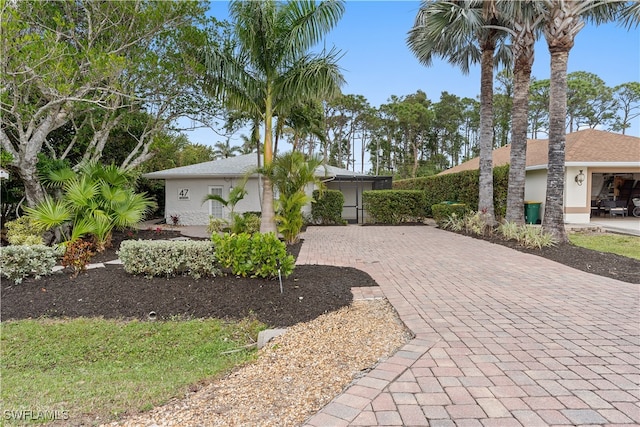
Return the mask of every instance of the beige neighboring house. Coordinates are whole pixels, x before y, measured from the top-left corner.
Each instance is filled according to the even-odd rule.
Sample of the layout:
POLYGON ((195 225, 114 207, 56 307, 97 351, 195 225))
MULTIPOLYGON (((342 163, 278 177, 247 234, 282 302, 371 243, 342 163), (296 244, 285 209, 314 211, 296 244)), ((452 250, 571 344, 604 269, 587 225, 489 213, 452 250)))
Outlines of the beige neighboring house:
MULTIPOLYGON (((589 223, 592 215, 611 215, 609 210, 604 208, 606 202, 616 201, 618 205, 624 205, 630 215, 633 209, 632 197, 640 197, 640 138, 626 135, 590 129, 570 133, 566 135, 565 160, 564 218, 566 223, 589 223)), ((548 138, 527 141, 525 196, 525 201, 542 202, 540 217, 542 219, 546 195, 546 184, 548 164, 548 138)), ((510 145, 493 150, 493 167, 510 163, 510 145)), ((475 158, 440 173, 446 174, 479 168, 479 158, 475 158)))
MULTIPOLYGON (((229 219, 230 211, 217 201, 202 202, 207 194, 217 194, 227 199, 232 188, 242 184, 248 173, 257 168, 257 154, 249 154, 143 174, 144 178, 165 180, 165 221, 171 224, 171 215, 178 215, 180 225, 208 225, 210 217, 229 219)), ((343 219, 356 223, 365 222, 366 214, 362 207, 362 191, 391 188, 391 176, 372 176, 330 166, 317 168, 316 174, 325 184, 327 189, 340 190, 344 195, 343 219)), ((251 174, 244 185, 248 193, 235 207, 236 213, 261 211, 262 181, 258 174, 251 174)), ((304 208, 305 213, 309 213, 311 209, 310 204, 304 208)), ((310 186, 307 190, 308 194, 312 193, 314 188, 310 186)))

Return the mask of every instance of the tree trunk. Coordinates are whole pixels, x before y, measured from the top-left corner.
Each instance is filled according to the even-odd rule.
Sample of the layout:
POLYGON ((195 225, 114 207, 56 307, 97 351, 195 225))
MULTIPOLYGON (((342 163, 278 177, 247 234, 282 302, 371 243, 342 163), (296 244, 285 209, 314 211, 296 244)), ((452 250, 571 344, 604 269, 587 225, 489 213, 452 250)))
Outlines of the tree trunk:
MULTIPOLYGON (((261 218, 260 233, 266 233, 273 232, 277 234, 277 228, 275 218, 273 191, 273 186, 269 177, 265 175, 263 183, 263 194, 261 208, 261 218)), ((273 117, 271 92, 268 88, 265 103, 265 137, 263 150, 264 152, 264 168, 270 168, 273 158, 272 136, 273 132, 272 127, 272 119, 273 117)))
POLYGON ((274 204, 273 185, 269 177, 265 175, 263 178, 263 194, 261 208, 261 216, 260 233, 267 233, 274 232, 277 236, 277 228, 275 218, 274 204))
POLYGON ((481 88, 480 123, 479 184, 479 198, 478 209, 486 223, 492 227, 495 223, 495 216, 493 196, 493 165, 492 161, 493 141, 493 67, 493 56, 495 45, 488 42, 482 51, 481 68, 481 88))
POLYGON ((565 121, 567 109, 566 102, 568 49, 550 49, 551 57, 550 97, 549 114, 549 131, 548 166, 546 197, 542 226, 544 231, 550 234, 560 242, 568 242, 564 224, 564 196, 565 174, 565 121))
POLYGON ((531 40, 531 49, 523 48, 522 53, 517 56, 514 68, 514 93, 512 113, 512 128, 507 203, 506 220, 518 224, 524 224, 524 203, 526 172, 526 153, 528 118, 528 101, 531 71, 533 62, 533 40, 531 40))
POLYGON ((34 207, 45 199, 45 193, 40 183, 37 172, 36 165, 37 161, 35 162, 22 162, 17 170, 25 188, 25 196, 28 207, 34 207))

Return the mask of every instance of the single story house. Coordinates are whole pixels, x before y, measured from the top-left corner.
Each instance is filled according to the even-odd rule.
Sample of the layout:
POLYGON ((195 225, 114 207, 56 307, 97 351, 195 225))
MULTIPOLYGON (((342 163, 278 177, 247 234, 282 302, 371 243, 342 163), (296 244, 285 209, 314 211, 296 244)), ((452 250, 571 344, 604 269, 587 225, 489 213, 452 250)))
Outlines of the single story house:
MULTIPOLYGON (((619 205, 627 208, 626 212, 622 208, 620 212, 631 213, 633 208, 632 198, 640 196, 640 138, 632 136, 591 129, 566 134, 565 162, 564 217, 566 223, 589 223, 592 214, 604 214, 603 205, 614 200, 619 205)), ((543 217, 544 202, 546 198, 546 187, 548 164, 548 139, 527 140, 526 164, 525 201, 542 202, 540 218, 543 217)), ((510 163, 510 144, 493 151, 493 167, 510 163)), ((479 168, 479 158, 475 158, 440 173, 446 174, 479 168)))
MULTIPOLYGON (((177 215, 181 225, 208 225, 210 217, 229 219, 230 212, 220 203, 216 201, 202 202, 207 194, 217 194, 226 199, 233 187, 240 185, 246 180, 245 189, 248 193, 235 207, 236 213, 261 211, 262 185, 262 177, 256 173, 250 173, 257 168, 257 153, 232 157, 143 174, 146 179, 165 179, 165 219, 171 224, 171 217, 177 215)), ((362 203, 362 191, 391 188, 392 176, 372 176, 331 166, 317 168, 316 174, 325 184, 327 189, 340 190, 344 195, 343 219, 350 222, 361 223, 367 218, 362 203)), ((310 195, 314 188, 308 187, 307 191, 310 195)), ((310 212, 310 205, 305 207, 305 212, 310 212)))

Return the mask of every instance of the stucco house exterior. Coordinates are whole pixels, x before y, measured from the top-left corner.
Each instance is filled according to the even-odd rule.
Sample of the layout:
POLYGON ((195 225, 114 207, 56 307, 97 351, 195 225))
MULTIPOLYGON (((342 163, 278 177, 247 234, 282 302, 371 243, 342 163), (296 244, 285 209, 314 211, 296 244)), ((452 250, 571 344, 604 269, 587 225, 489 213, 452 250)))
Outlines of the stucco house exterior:
MULTIPOLYGON (((592 215, 608 214, 602 207, 605 201, 614 201, 627 207, 626 214, 633 211, 632 197, 640 197, 640 138, 632 136, 590 129, 566 134, 565 161, 564 217, 566 223, 589 223, 592 215)), ((546 185, 548 165, 548 138, 527 141, 525 196, 526 201, 542 202, 540 218, 542 218, 546 196, 546 185)), ((508 164, 510 160, 510 144, 493 151, 493 167, 508 164)), ((440 173, 446 174, 479 168, 479 158, 475 158, 440 173)))
MULTIPOLYGON (((210 217, 229 219, 230 212, 221 203, 214 201, 202 202, 207 194, 217 194, 226 199, 232 188, 241 185, 246 179, 245 188, 247 194, 235 207, 236 213, 261 211, 262 180, 259 174, 250 174, 257 166, 257 154, 249 154, 143 174, 143 177, 150 179, 161 179, 165 181, 165 220, 171 224, 171 215, 177 215, 181 225, 208 225, 210 217)), ((339 190, 344 194, 345 200, 342 217, 350 222, 363 223, 367 217, 362 207, 362 191, 391 188, 391 176, 372 176, 330 166, 316 168, 316 174, 325 184, 326 188, 339 190)), ((309 195, 315 189, 310 186, 307 190, 309 195)), ((305 206, 305 212, 310 212, 311 206, 305 206)))

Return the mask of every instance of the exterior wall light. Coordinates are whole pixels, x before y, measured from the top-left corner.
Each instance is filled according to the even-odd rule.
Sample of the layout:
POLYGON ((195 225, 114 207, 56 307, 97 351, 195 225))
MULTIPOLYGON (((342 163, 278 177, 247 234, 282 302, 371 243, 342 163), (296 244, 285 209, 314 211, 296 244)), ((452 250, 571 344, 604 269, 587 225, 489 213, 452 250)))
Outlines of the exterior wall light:
POLYGON ((578 174, 575 177, 575 182, 580 186, 582 185, 585 179, 585 174, 584 176, 583 170, 580 170, 578 174))

